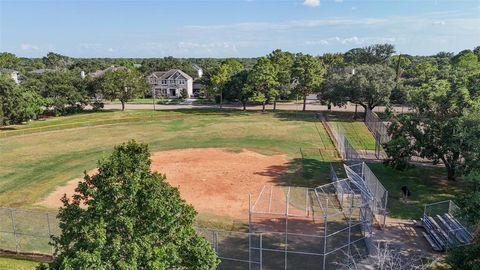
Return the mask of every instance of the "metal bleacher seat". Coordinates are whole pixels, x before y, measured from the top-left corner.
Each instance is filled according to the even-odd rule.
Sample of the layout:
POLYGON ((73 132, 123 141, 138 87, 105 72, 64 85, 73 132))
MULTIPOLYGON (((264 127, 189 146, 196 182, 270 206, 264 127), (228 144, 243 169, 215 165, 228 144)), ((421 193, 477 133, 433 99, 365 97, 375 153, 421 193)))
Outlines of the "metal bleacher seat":
POLYGON ((439 235, 436 231, 436 227, 435 226, 436 222, 428 216, 424 215, 421 219, 424 225, 424 227, 427 233, 423 235, 427 238, 427 240, 430 244, 434 250, 440 251, 445 249, 445 245, 446 246, 444 241, 439 235))

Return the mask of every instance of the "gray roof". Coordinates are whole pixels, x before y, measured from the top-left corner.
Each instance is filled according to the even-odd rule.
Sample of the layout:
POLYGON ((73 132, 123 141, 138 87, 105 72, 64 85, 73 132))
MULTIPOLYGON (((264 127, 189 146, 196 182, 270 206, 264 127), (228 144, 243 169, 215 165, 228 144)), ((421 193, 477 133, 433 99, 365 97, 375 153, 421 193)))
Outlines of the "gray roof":
POLYGON ((149 76, 154 76, 159 79, 163 80, 172 79, 176 79, 181 76, 188 80, 192 79, 193 81, 193 78, 181 70, 179 69, 171 69, 167 71, 160 71, 154 72, 149 76))
POLYGON ((123 66, 119 66, 115 67, 116 66, 111 66, 103 70, 98 70, 94 72, 89 74, 91 77, 96 78, 101 77, 107 72, 112 71, 123 70, 127 69, 127 68, 123 66))
POLYGON ((14 72, 18 73, 19 72, 13 69, 5 68, 0 68, 0 73, 16 73, 14 72))
POLYGON ((57 70, 51 69, 36 69, 31 71, 28 73, 35 74, 42 74, 46 72, 54 72, 57 70))

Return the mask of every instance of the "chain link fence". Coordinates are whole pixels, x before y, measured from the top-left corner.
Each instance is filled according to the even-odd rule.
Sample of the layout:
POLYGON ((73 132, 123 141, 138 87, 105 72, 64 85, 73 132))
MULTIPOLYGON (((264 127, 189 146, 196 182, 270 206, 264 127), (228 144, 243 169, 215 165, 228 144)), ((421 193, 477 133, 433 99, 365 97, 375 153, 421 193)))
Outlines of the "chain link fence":
POLYGON ((392 139, 388 133, 388 126, 380 118, 377 114, 369 109, 366 109, 365 123, 368 128, 373 135, 375 139, 375 154, 378 159, 382 159, 386 157, 386 155, 383 151, 383 144, 387 143, 392 139))

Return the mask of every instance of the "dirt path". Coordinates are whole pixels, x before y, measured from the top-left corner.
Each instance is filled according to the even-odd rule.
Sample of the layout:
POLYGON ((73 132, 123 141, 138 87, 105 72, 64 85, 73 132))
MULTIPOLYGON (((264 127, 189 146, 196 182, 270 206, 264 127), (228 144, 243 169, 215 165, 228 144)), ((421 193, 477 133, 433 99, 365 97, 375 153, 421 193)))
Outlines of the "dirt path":
MULTIPOLYGON (((278 177, 288 168, 288 160, 286 155, 266 156, 252 151, 244 150, 238 153, 216 148, 200 148, 198 149, 186 149, 157 152, 152 154, 152 170, 157 171, 167 176, 167 180, 171 185, 179 188, 181 195, 185 200, 193 205, 198 212, 205 212, 244 220, 248 218, 248 194, 252 194, 252 198, 258 195, 264 185, 274 185, 278 183, 278 177)), ((65 186, 59 187, 46 198, 37 204, 49 207, 61 207, 60 198, 65 194, 72 196, 73 192, 81 178, 70 180, 65 186)))
POLYGON ((425 256, 440 256, 441 254, 432 250, 427 241, 422 234, 423 229, 414 225, 412 220, 387 217, 386 228, 383 230, 375 230, 374 240, 388 243, 388 246, 392 248, 396 248, 407 254, 421 254, 425 256))

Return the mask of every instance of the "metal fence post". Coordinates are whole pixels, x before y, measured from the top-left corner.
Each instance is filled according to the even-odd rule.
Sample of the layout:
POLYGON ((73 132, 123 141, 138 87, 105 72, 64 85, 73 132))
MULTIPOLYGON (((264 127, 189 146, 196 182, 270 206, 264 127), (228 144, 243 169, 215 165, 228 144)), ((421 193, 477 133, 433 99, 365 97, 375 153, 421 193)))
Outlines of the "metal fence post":
POLYGON ((324 216, 324 241, 323 260, 323 268, 321 269, 325 270, 326 268, 327 250, 328 240, 327 242, 328 234, 328 198, 326 198, 326 208, 324 216))
POLYGON ((251 260, 252 254, 251 255, 252 251, 251 235, 252 231, 251 224, 251 195, 250 193, 248 197, 249 199, 249 231, 248 235, 249 249, 248 254, 249 252, 249 270, 251 270, 252 258, 251 260))
MULTIPOLYGON (((49 213, 47 211, 46 215, 47 221, 48 233, 50 239, 52 235, 50 223, 49 213)), ((54 254, 54 250, 52 245, 51 250, 52 255, 54 254)))
POLYGON ((262 242, 263 240, 263 235, 261 232, 259 235, 260 242, 259 243, 260 248, 259 253, 259 264, 260 264, 259 266, 260 270, 262 270, 263 260, 263 254, 262 250, 263 246, 262 242))
POLYGON ((15 243, 16 247, 15 246, 16 250, 16 253, 19 253, 19 246, 17 237, 16 233, 16 229, 14 216, 13 211, 14 210, 10 209, 10 213, 11 217, 12 226, 14 238, 15 243))

